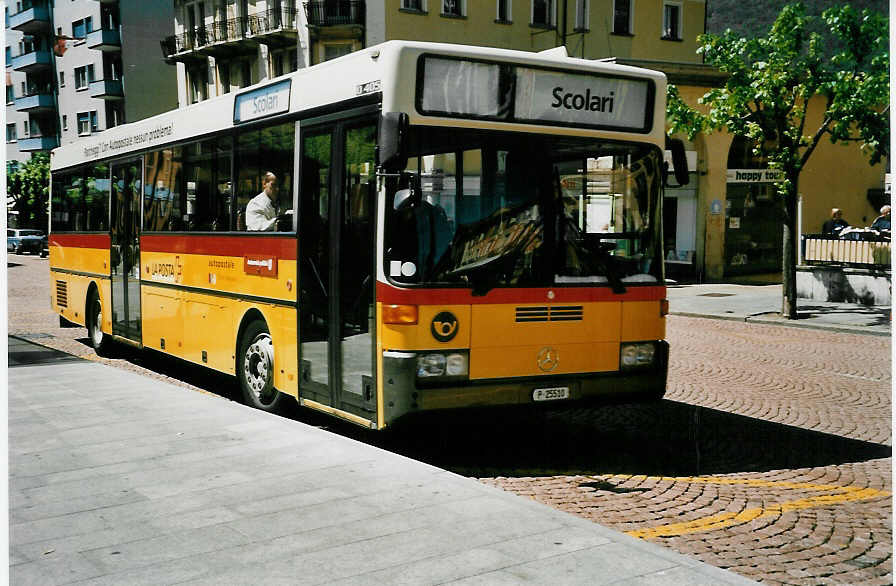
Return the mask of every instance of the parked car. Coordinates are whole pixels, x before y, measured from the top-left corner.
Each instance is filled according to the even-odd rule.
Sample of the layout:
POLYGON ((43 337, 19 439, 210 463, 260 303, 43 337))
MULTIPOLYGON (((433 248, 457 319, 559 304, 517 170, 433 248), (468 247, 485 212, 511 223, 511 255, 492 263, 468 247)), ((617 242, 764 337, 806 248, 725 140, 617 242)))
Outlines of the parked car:
POLYGON ((30 229, 7 229, 7 251, 17 254, 21 254, 28 252, 38 255, 42 251, 46 237, 42 231, 30 229))
POLYGON ((44 258, 48 257, 49 253, 48 240, 48 235, 43 235, 41 241, 40 258, 44 258))

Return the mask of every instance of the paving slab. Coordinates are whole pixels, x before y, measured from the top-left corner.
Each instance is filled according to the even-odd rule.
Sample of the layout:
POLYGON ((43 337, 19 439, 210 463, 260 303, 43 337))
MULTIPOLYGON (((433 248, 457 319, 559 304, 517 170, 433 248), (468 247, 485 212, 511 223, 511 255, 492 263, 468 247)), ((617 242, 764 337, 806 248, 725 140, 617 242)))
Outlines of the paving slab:
POLYGON ((670 303, 670 314, 685 316, 732 320, 882 336, 890 336, 892 323, 891 306, 868 306, 857 304, 821 301, 806 299, 797 299, 798 320, 791 320, 781 317, 782 289, 781 284, 763 285, 753 285, 721 283, 679 285, 669 283, 667 287, 667 297, 670 303))
POLYGON ((18 358, 9 372, 9 405, 17 423, 10 425, 10 578, 15 584, 78 584, 365 583, 403 584, 470 583, 596 584, 623 581, 627 583, 749 584, 745 578, 553 508, 313 426, 257 411, 214 395, 198 393, 123 370, 44 352, 27 342, 10 339, 18 358))

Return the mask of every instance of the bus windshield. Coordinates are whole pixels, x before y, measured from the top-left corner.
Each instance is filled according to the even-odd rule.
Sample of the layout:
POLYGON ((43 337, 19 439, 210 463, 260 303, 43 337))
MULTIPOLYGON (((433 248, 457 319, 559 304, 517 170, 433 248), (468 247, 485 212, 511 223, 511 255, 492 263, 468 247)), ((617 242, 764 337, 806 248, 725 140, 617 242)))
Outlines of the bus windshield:
POLYGON ((412 128, 408 165, 401 177, 388 179, 384 266, 385 274, 398 285, 465 286, 482 293, 492 288, 602 284, 618 290, 633 284, 659 283, 662 278, 659 205, 662 156, 658 148, 642 144, 611 142, 598 139, 525 134, 489 133, 456 129, 412 128))

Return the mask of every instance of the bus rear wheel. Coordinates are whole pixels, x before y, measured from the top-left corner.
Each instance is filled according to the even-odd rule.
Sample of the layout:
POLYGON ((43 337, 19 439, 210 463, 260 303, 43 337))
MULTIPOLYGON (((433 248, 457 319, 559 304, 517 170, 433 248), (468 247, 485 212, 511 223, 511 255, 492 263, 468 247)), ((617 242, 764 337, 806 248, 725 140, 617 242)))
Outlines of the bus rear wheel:
POLYGON ((90 295, 88 299, 86 314, 86 319, 89 338, 92 346, 98 355, 107 355, 112 342, 109 336, 102 331, 102 323, 103 319, 102 306, 99 296, 94 290, 90 295))
POLYGON ((246 404, 264 411, 273 412, 278 409, 282 397, 281 393, 274 388, 274 355, 272 339, 265 323, 260 320, 255 320, 247 326, 241 338, 237 364, 237 374, 243 398, 246 404))

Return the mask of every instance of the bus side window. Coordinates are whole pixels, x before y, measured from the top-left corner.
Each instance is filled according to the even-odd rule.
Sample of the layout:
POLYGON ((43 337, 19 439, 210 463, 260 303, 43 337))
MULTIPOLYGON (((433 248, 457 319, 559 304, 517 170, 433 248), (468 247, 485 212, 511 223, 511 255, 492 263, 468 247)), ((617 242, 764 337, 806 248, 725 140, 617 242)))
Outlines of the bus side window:
POLYGON ((262 193, 264 176, 269 172, 276 176, 277 194, 276 200, 272 205, 277 216, 284 218, 273 229, 281 231, 293 231, 295 227, 288 213, 293 209, 293 174, 295 131, 295 123, 291 122, 243 132, 238 137, 236 147, 237 174, 236 181, 236 229, 242 231, 248 229, 251 222, 246 219, 246 208, 249 202, 262 193))

